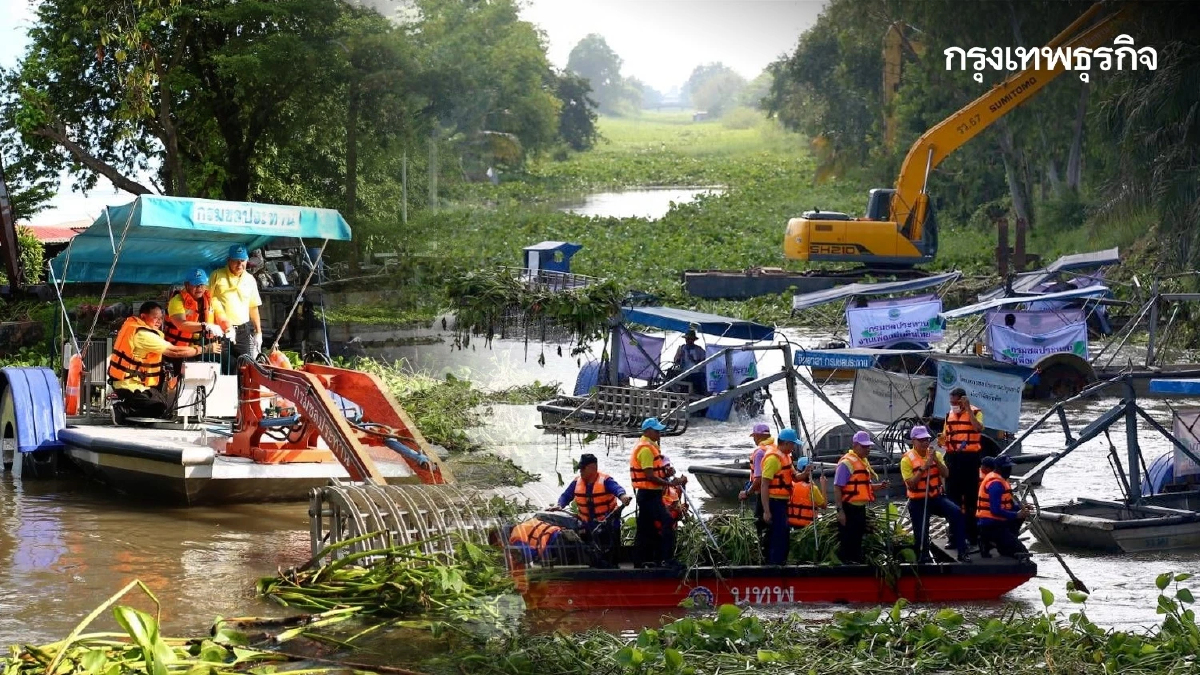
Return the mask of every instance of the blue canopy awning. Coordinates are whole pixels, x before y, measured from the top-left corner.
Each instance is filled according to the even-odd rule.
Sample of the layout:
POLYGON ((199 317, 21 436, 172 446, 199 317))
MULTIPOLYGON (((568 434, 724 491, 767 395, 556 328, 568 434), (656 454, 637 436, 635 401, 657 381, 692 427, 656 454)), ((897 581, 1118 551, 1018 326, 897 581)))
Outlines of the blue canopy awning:
POLYGON ((947 320, 955 319, 982 313, 995 308, 1032 302, 1086 298, 1100 298, 1110 293, 1109 287, 1097 285, 1084 288, 1045 294, 1008 297, 995 299, 942 312, 941 317, 947 320))
POLYGON ((118 283, 149 284, 176 284, 193 268, 215 269, 224 265, 230 245, 242 244, 249 250, 262 247, 275 238, 284 237, 346 241, 351 239, 350 227, 337 211, 329 209, 145 195, 128 204, 107 209, 89 228, 74 238, 69 248, 51 261, 52 270, 59 281, 76 282, 102 282, 107 281, 115 253, 119 253, 112 280, 118 283))
POLYGON ((622 309, 624 321, 669 331, 684 332, 694 326, 696 331, 707 335, 752 341, 771 340, 774 336, 774 328, 748 321, 688 310, 665 307, 647 307, 629 308, 622 309))
POLYGON ((1156 379, 1150 379, 1149 388, 1149 392, 1153 394, 1172 394, 1184 396, 1200 396, 1200 379, 1156 379))
POLYGON ((793 310, 805 309, 856 296, 870 296, 913 291, 936 287, 961 277, 961 272, 954 271, 933 276, 910 280, 873 283, 854 283, 805 294, 796 294, 793 299, 793 310))

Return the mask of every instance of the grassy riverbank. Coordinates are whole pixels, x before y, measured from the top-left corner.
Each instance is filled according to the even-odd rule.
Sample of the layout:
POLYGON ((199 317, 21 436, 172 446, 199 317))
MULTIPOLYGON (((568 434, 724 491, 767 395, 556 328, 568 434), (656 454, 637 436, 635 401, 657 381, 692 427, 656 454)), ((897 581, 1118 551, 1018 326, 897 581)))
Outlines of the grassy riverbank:
MULTIPOLYGON (((502 184, 459 187, 450 205, 438 211, 418 214, 411 223, 412 245, 421 273, 418 283, 427 321, 434 317, 432 297, 443 297, 438 280, 450 273, 494 265, 519 265, 521 247, 544 240, 573 241, 584 247, 572 260, 576 273, 618 279, 629 288, 653 293, 669 304, 723 312, 784 325, 802 322, 790 316, 790 296, 765 297, 739 303, 700 301, 685 295, 681 273, 688 269, 742 269, 759 266, 801 269, 801 264, 783 259, 782 236, 787 219, 814 208, 861 215, 871 181, 863 176, 846 176, 815 183, 816 163, 805 139, 750 111, 741 111, 732 122, 719 120, 695 123, 684 114, 649 114, 633 119, 601 118, 600 129, 606 139, 595 149, 561 161, 545 158, 531 163, 523 174, 505 174, 502 184), (549 203, 564 194, 663 185, 722 186, 723 192, 673 207, 662 219, 586 217, 555 211, 549 203)), ((1026 248, 1048 262, 1063 254, 1119 246, 1126 251, 1152 230, 1153 221, 1146 213, 1094 221, 1069 230, 1034 229, 1026 248)), ((961 269, 980 289, 995 282, 995 232, 981 222, 959 223, 942 220, 940 257, 932 269, 961 269)), ((1142 258, 1124 267, 1146 272, 1153 261, 1142 258)), ((412 308, 398 305, 396 311, 413 316, 412 308)))

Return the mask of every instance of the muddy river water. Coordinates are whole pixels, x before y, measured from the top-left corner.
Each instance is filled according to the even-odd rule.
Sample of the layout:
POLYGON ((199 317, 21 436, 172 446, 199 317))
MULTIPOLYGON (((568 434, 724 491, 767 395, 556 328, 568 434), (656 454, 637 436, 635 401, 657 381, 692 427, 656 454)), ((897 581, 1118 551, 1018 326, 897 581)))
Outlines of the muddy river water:
MULTIPOLYGON (((309 550, 307 504, 170 509, 140 503, 83 480, 22 482, 5 475, 0 486, 0 644, 47 641, 64 637, 82 617, 135 577, 145 582, 161 601, 166 633, 176 635, 205 631, 216 616, 265 615, 280 611, 253 597, 254 580, 307 559, 309 550)), ((1200 573, 1200 552, 1113 556, 1063 551, 1069 566, 1094 590, 1087 611, 1100 624, 1130 628, 1156 623, 1154 576, 1165 571, 1200 573)), ((488 390, 539 381, 560 383, 569 394, 578 370, 576 359, 545 347, 546 366, 538 366, 539 345, 497 340, 490 349, 480 344, 464 350, 451 350, 449 343, 391 348, 374 355, 389 359, 404 358, 417 367, 437 375, 453 372, 488 390)), ((570 479, 571 457, 588 450, 601 456, 601 469, 623 478, 630 441, 595 441, 586 448, 536 429, 540 419, 533 405, 493 407, 486 426, 472 432, 479 440, 543 479, 533 490, 540 501, 559 491, 559 478, 570 479)), ((1049 470, 1038 493, 1042 505, 1061 503, 1078 496, 1117 498, 1120 490, 1106 461, 1107 443, 1102 439, 1086 445, 1049 470)), ((685 435, 664 439, 663 450, 679 468, 745 457, 749 449, 748 429, 762 419, 694 422, 685 435)), ((1032 610, 1040 608, 1038 586, 1046 586, 1062 598, 1066 575, 1049 552, 1033 545, 1040 576, 1008 596, 1032 610)), ((837 421, 835 414, 801 388, 798 407, 809 425, 837 421)), ((1076 430, 1117 402, 1114 398, 1079 403, 1069 414, 1076 430)), ((1027 451, 1051 451, 1063 447, 1062 433, 1049 426, 1026 441, 1027 451)), ((654 618, 658 613, 614 616, 612 612, 600 622, 614 628, 634 628, 654 618)), ((832 401, 848 407, 851 390, 847 383, 823 387, 832 401)), ((1148 431, 1141 437, 1148 462, 1168 448, 1148 431)), ((703 509, 729 508, 711 500, 693 480, 688 490, 703 509)), ((1166 402, 1148 399, 1142 403, 1160 422, 1170 421, 1166 402)), ((760 361, 759 373, 777 372, 783 361, 772 353, 760 361)), ((1022 419, 1031 424, 1046 409, 1041 404, 1025 404, 1022 419)), ((812 346, 824 336, 789 332, 792 341, 812 346)), ((787 392, 781 382, 771 389, 773 400, 784 406, 787 392)), ((803 607, 804 614, 828 615, 839 606, 803 607)), ((572 625, 581 626, 599 617, 573 617, 572 625)), ((1124 436, 1116 432, 1111 437, 1122 453, 1124 436)), ((114 629, 107 617, 95 629, 114 629)), ((1196 402, 1172 400, 1174 406, 1196 402)))

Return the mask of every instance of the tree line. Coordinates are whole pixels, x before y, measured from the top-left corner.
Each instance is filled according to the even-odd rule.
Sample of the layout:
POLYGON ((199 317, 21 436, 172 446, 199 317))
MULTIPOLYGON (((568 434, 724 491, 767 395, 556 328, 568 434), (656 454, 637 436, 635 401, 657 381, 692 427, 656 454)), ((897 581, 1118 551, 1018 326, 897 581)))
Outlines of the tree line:
POLYGON ((441 175, 444 181, 483 179, 489 167, 511 167, 538 153, 589 148, 596 138, 594 103, 586 80, 551 67, 538 29, 519 18, 517 0, 412 0, 394 17, 338 0, 45 0, 38 5, 27 51, 16 67, 0 72, 0 141, 19 218, 34 214, 53 196, 60 172, 66 171, 86 190, 103 177, 127 192, 338 207, 367 239, 400 221, 403 177, 407 178, 409 202, 421 206, 441 175))
MULTIPOLYGON (((582 78, 590 83, 600 112, 610 115, 633 115, 644 109, 660 108, 667 100, 667 95, 635 77, 622 75, 623 59, 609 46, 602 35, 589 34, 574 46, 568 57, 567 72, 582 78)), ((686 82, 682 83, 676 105, 702 110, 714 117, 719 117, 740 106, 758 108, 761 100, 769 91, 772 73, 765 71, 750 82, 720 61, 696 66, 686 82)))

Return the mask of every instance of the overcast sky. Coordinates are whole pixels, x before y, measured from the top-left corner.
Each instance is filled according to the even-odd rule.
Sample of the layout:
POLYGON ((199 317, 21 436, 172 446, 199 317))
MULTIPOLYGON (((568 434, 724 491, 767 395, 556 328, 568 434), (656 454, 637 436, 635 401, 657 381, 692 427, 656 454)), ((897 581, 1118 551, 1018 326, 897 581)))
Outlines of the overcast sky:
MULTIPOLYGON (((545 33, 550 61, 559 68, 565 67, 570 50, 589 33, 599 33, 623 60, 622 75, 635 77, 663 92, 682 85, 696 66, 719 61, 752 80, 772 61, 792 51, 801 33, 813 24, 827 0, 524 0, 521 17, 539 26, 545 33)), ((51 208, 33 219, 33 223, 50 224, 96 217, 106 204, 123 204, 132 199, 127 193, 116 193, 105 179, 87 198, 65 187, 52 202, 51 208)), ((13 67, 27 44, 25 33, 33 18, 32 0, 0 0, 0 66, 13 67)))
POLYGON ((565 67, 570 50, 589 33, 599 33, 624 61, 622 75, 635 77, 661 91, 682 85, 696 66, 719 61, 732 68, 748 79, 754 78, 770 63, 794 49, 801 33, 814 24, 826 0, 527 0, 522 17, 542 28, 547 35, 549 59, 558 67, 565 67))

